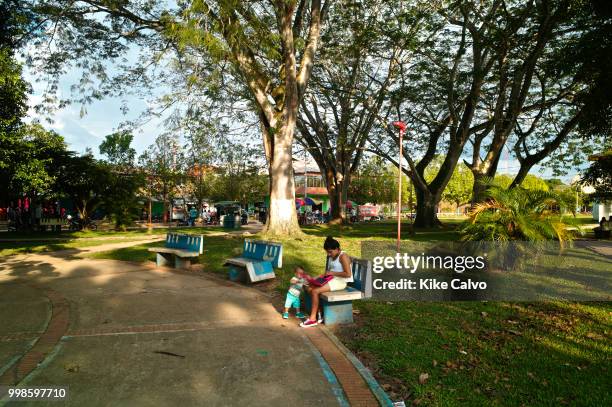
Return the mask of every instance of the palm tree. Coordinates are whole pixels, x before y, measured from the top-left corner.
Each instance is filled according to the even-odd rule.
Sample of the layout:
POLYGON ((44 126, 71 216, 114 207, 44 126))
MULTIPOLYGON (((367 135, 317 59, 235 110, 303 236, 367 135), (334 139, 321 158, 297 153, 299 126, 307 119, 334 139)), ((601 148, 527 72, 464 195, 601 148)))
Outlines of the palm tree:
POLYGON ((537 190, 529 190, 519 187, 508 189, 497 186, 490 186, 487 191, 487 199, 483 202, 476 205, 470 213, 470 218, 460 229, 463 241, 479 241, 480 250, 485 250, 491 265, 495 264, 495 268, 508 271, 522 270, 530 260, 548 252, 545 242, 550 241, 556 241, 563 250, 565 243, 573 241, 572 231, 568 228, 573 218, 563 216, 566 204, 562 198, 554 192, 537 190))
POLYGON ((487 199, 483 202, 476 205, 470 213, 470 218, 461 229, 463 241, 475 241, 479 240, 504 242, 511 241, 529 241, 533 242, 555 240, 562 244, 573 241, 573 234, 567 227, 574 223, 567 217, 562 216, 566 205, 563 199, 557 194, 551 191, 527 190, 520 187, 505 189, 498 186, 491 186, 487 191, 487 199))

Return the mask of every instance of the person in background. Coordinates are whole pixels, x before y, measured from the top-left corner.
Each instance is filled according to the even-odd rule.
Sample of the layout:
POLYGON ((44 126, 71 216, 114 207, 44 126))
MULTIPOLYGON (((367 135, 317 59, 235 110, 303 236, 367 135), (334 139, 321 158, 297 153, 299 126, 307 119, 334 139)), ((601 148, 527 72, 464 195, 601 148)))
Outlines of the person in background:
POLYGON ((198 212, 194 205, 189 211, 189 225, 191 226, 195 226, 195 222, 198 215, 198 212))

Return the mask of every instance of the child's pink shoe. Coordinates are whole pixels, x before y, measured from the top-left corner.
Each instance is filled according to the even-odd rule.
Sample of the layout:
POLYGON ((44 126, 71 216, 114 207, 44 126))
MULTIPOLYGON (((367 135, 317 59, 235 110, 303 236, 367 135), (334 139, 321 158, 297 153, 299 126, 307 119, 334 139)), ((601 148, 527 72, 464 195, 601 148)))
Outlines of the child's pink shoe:
POLYGON ((308 319, 307 320, 301 323, 300 322, 300 327, 305 328, 312 327, 318 325, 318 323, 319 322, 308 319))

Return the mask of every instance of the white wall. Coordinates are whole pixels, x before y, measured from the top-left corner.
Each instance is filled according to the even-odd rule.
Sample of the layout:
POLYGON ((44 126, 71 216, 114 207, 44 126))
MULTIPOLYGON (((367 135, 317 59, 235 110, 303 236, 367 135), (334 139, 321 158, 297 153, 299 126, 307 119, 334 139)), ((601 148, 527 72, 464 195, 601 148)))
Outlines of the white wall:
POLYGON ((595 201, 593 204, 592 215, 593 219, 599 222, 603 216, 607 219, 612 215, 612 201, 607 201, 599 202, 595 201))

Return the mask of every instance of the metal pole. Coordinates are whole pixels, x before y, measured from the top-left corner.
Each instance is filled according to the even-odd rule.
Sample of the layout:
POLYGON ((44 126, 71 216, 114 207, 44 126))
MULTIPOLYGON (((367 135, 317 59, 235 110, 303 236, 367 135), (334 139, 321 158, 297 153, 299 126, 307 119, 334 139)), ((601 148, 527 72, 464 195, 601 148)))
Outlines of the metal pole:
POLYGON ((397 252, 400 253, 401 225, 401 210, 402 188, 402 165, 403 135, 404 131, 400 127, 399 134, 399 157, 398 164, 399 162, 398 171, 398 196, 397 219, 397 252))
POLYGON ((405 123, 401 121, 396 121, 391 124, 399 129, 399 145, 398 176, 398 196, 397 219, 397 252, 400 253, 401 227, 401 214, 402 180, 402 172, 403 138, 406 127, 405 123))

